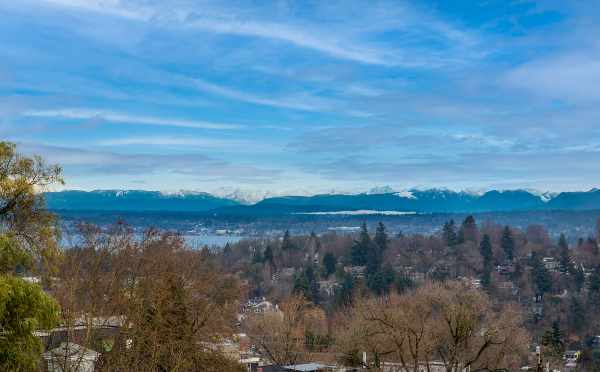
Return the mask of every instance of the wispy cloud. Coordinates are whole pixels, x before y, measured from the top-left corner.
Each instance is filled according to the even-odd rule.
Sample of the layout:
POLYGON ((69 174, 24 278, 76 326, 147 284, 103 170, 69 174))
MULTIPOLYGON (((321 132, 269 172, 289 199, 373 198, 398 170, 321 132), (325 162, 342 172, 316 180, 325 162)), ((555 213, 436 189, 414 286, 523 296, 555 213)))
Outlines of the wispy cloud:
POLYGON ((156 126, 165 126, 204 129, 225 130, 233 130, 245 127, 238 124, 227 124, 193 120, 177 119, 147 116, 139 116, 130 114, 101 110, 82 108, 62 108, 64 109, 40 110, 25 111, 22 116, 39 117, 56 117, 70 119, 93 119, 116 123, 136 124, 156 126))
POLYGON ((238 90, 229 88, 224 86, 211 83, 201 79, 189 79, 190 83, 199 90, 231 99, 260 105, 300 110, 309 111, 323 111, 331 109, 333 102, 327 99, 305 95, 301 95, 297 97, 269 98, 255 94, 243 92, 238 90))
POLYGON ((145 136, 141 137, 123 137, 101 140, 95 143, 95 145, 105 147, 149 146, 160 146, 181 148, 210 149, 220 149, 228 151, 229 153, 234 152, 251 153, 253 154, 280 150, 280 147, 269 143, 260 142, 249 140, 202 137, 187 137, 155 136, 145 136))
POLYGON ((311 50, 339 59, 365 64, 387 66, 400 66, 410 68, 430 68, 449 63, 453 64, 471 57, 483 55, 483 49, 473 49, 470 54, 463 48, 472 48, 480 44, 478 38, 472 34, 434 17, 430 14, 424 15, 407 9, 406 4, 390 3, 383 2, 367 7, 363 4, 357 5, 372 17, 377 17, 370 23, 350 23, 356 19, 356 15, 348 14, 349 22, 343 25, 338 22, 331 22, 330 27, 324 28, 314 22, 288 17, 285 21, 277 22, 244 11, 243 6, 227 7, 217 2, 206 2, 195 6, 191 4, 164 7, 161 3, 110 0, 45 0, 46 4, 113 16, 136 21, 145 22, 177 28, 203 31, 211 33, 272 40, 311 50), (365 34, 389 31, 406 33, 406 44, 383 44, 364 41, 370 38, 356 33, 358 29, 363 29, 365 34), (432 36, 438 41, 443 40, 449 50, 460 49, 462 53, 455 53, 451 56, 445 56, 436 51, 428 51, 423 47, 415 49, 412 45, 416 39, 431 40, 432 36))
POLYGON ((143 21, 148 21, 153 14, 149 9, 141 7, 137 7, 134 9, 129 9, 125 7, 124 3, 119 0, 42 0, 47 3, 54 5, 82 9, 88 11, 96 12, 126 18, 143 21))
POLYGON ((571 54, 542 58, 522 65, 509 72, 505 77, 504 82, 512 86, 532 93, 539 97, 557 99, 571 103, 587 103, 600 101, 600 47, 595 51, 589 50, 585 53, 571 54))
POLYGON ((329 40, 321 34, 291 27, 287 25, 269 22, 258 22, 250 20, 235 20, 230 14, 217 17, 213 13, 209 17, 201 16, 202 12, 197 12, 192 9, 181 9, 166 11, 148 6, 143 6, 139 4, 129 5, 118 0, 45 0, 47 4, 72 8, 140 21, 147 21, 166 22, 171 26, 175 25, 203 30, 216 33, 264 38, 284 41, 302 47, 319 51, 335 57, 370 64, 389 65, 392 60, 383 51, 372 48, 358 46, 338 41, 329 40))
POLYGON ((121 153, 112 151, 89 150, 76 147, 69 147, 53 146, 36 143, 19 143, 19 150, 28 154, 41 154, 50 162, 64 165, 66 173, 91 176, 116 175, 139 176, 160 175, 164 177, 170 175, 195 175, 207 177, 245 181, 252 180, 257 181, 261 180, 267 181, 280 174, 279 170, 262 168, 249 165, 220 160, 200 153, 161 154, 132 153, 121 153))

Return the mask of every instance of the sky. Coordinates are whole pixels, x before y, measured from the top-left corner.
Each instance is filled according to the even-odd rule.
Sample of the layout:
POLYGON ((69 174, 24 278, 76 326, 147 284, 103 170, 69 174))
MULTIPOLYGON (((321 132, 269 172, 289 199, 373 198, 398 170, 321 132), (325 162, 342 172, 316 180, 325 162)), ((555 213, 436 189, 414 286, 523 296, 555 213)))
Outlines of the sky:
POLYGON ((482 189, 532 188, 547 191, 587 190, 600 184, 600 1, 349 1, 57 0, 0 0, 0 138, 17 143, 20 152, 40 155, 63 166, 67 189, 217 190, 222 189, 268 190, 281 193, 364 190, 385 184, 397 189, 419 188, 482 189))

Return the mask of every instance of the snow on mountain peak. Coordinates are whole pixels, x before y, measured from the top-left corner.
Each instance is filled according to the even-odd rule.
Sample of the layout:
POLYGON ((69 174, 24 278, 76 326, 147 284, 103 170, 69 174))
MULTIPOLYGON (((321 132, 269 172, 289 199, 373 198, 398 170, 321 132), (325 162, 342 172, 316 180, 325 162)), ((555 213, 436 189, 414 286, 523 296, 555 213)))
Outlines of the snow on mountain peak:
POLYGON ((183 190, 172 190, 160 191, 160 194, 165 197, 180 197, 180 198, 193 195, 206 195, 206 193, 204 192, 192 190, 185 190, 181 189, 183 190))
POLYGON ((411 191, 407 190, 403 190, 403 191, 396 192, 395 195, 397 195, 397 196, 409 199, 417 199, 417 197, 411 191))
POLYGON ((368 194, 383 194, 394 193, 395 191, 393 188, 387 185, 385 186, 377 186, 370 189, 367 193, 368 194))
POLYGON ((546 191, 541 191, 534 189, 527 189, 523 190, 533 195, 538 197, 545 203, 549 202, 550 201, 556 197, 559 193, 546 191))

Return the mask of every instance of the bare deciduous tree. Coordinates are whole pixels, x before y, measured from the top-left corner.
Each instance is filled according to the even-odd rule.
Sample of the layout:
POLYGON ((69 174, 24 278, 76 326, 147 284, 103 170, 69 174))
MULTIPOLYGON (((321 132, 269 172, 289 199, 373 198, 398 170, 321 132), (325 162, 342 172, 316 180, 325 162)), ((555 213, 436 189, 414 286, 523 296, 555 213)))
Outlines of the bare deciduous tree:
POLYGON ((507 369, 512 370, 519 365, 528 345, 528 336, 523 329, 520 314, 515 305, 508 305, 496 310, 484 293, 457 282, 443 283, 428 283, 415 290, 399 296, 395 295, 385 298, 373 298, 360 300, 348 315, 343 317, 336 334, 336 348, 353 364, 363 364, 361 353, 366 351, 370 359, 364 367, 379 369, 384 361, 399 363, 405 371, 420 371, 424 366, 428 371, 431 362, 443 363, 447 371, 456 371, 467 367, 474 371, 493 371, 507 369))

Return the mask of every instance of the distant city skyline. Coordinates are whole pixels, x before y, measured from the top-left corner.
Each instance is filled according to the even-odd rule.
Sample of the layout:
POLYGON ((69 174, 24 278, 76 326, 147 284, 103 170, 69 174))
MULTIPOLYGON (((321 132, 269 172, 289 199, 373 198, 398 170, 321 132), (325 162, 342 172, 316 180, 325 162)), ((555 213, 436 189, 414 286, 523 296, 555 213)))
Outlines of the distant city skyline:
POLYGON ((312 194, 329 190, 363 191, 389 184, 395 191, 412 188, 489 189, 535 189, 543 191, 585 191, 600 185, 600 41, 599 2, 524 1, 418 2, 385 1, 273 2, 158 0, 23 0, 0 3, 0 97, 0 139, 16 142, 23 153, 40 155, 63 166, 68 189, 194 190, 212 192, 220 188, 265 191, 281 194, 298 189, 312 194))

